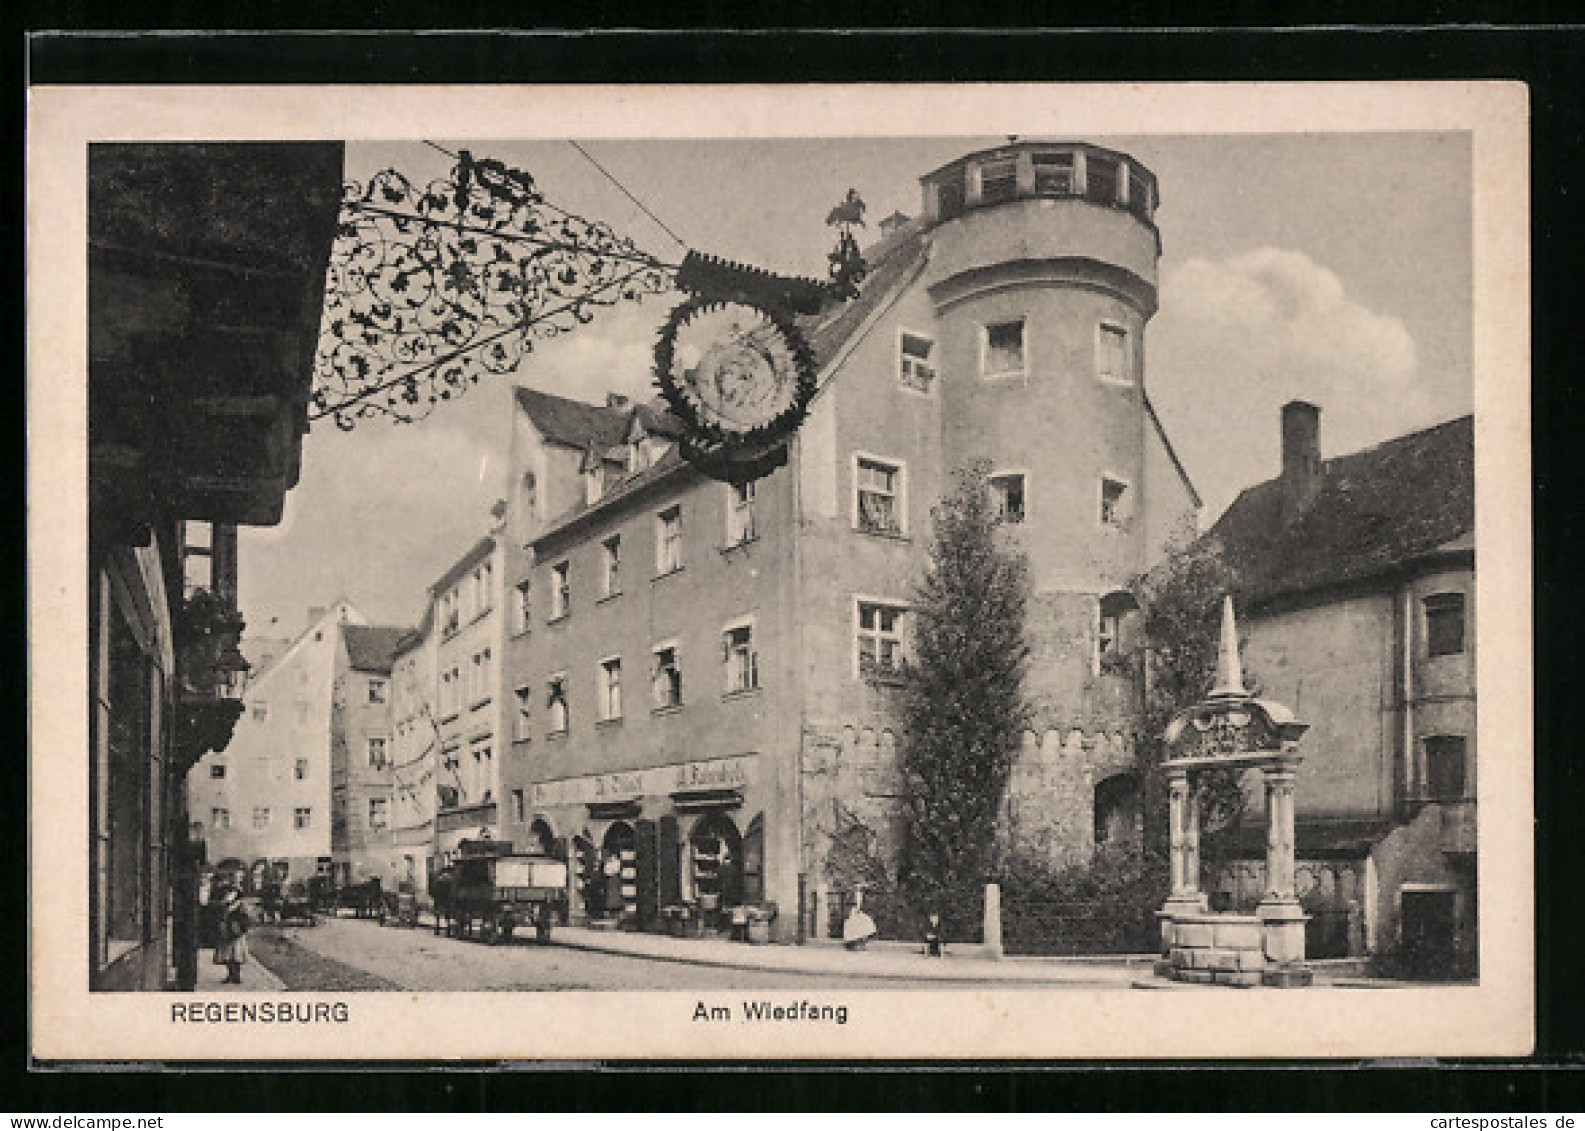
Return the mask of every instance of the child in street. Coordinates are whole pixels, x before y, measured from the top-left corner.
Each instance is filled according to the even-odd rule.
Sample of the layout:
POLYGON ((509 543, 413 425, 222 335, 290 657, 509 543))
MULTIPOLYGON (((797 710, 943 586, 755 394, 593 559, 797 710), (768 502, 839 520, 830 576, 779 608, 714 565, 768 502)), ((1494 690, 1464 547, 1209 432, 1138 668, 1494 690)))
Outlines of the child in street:
POLYGON ((241 970, 249 958, 246 936, 252 924, 251 919, 237 888, 227 884, 220 893, 221 903, 219 938, 214 953, 213 963, 227 966, 228 976, 224 981, 229 984, 241 984, 241 970))

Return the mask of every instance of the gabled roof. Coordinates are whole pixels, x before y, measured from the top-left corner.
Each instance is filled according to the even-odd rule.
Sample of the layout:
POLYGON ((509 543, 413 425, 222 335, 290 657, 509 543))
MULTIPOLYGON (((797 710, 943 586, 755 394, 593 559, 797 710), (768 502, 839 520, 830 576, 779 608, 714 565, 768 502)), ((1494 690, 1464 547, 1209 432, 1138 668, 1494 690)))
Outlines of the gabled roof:
POLYGON ((477 563, 489 555, 495 547, 494 535, 486 535, 477 542, 429 587, 431 593, 439 594, 456 581, 462 577, 477 563))
POLYGON ((1362 451, 1323 461, 1321 486, 1311 505, 1288 523, 1282 519, 1282 481, 1275 478, 1245 490, 1204 537, 1217 540, 1237 579, 1241 596, 1255 601, 1345 583, 1367 581, 1443 549, 1465 548, 1474 528, 1474 465, 1473 416, 1466 416, 1362 451))
POLYGON ((928 245, 921 227, 898 232, 869 249, 869 272, 861 285, 858 296, 844 303, 830 305, 818 314, 798 319, 798 324, 813 351, 816 371, 824 370, 838 354, 851 336, 857 332, 925 257, 928 245))
POLYGON ((518 403, 547 441, 579 449, 595 446, 603 450, 623 442, 630 407, 605 407, 518 386, 515 390, 518 403))
POLYGON ((411 630, 401 626, 361 625, 346 624, 342 626, 351 668, 356 671, 387 673, 391 671, 391 663, 398 641, 411 630))

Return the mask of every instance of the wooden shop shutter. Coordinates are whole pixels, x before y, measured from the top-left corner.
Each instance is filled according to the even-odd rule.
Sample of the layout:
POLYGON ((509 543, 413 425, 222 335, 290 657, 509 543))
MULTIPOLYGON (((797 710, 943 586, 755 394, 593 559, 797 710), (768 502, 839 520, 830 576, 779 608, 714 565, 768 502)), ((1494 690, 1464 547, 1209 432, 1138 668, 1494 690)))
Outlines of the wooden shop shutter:
POLYGON ((677 905, 681 900, 680 851, 680 835, 678 822, 675 816, 667 814, 660 819, 658 829, 658 850, 659 901, 661 906, 677 905))
POLYGON ((651 928, 658 916, 657 849, 657 833, 655 821, 641 819, 635 823, 636 857, 636 892, 637 924, 640 930, 651 928))

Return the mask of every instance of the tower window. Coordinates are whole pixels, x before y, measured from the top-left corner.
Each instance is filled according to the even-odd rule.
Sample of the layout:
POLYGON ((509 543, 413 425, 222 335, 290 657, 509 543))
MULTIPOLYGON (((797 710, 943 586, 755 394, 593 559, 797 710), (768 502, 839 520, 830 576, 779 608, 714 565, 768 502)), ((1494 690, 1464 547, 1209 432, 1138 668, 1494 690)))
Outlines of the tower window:
POLYGON ((988 481, 992 505, 999 522, 1011 524, 1019 524, 1025 521, 1026 507, 1025 480, 1024 474, 1002 474, 991 476, 988 481))
POLYGON ((1087 160, 1086 181, 1086 198, 1094 203, 1110 205, 1120 203, 1120 185, 1121 181, 1119 164, 1115 159, 1093 154, 1087 160))
POLYGON ((1103 526, 1122 526, 1126 520, 1127 494, 1128 486, 1121 481, 1109 478, 1101 479, 1099 520, 1103 526))
POLYGON ((212 763, 210 770, 210 775, 212 779, 224 779, 226 776, 226 765, 222 762, 212 763))
POLYGON ((982 377, 998 377, 1022 375, 1025 371, 1025 323, 1023 318, 984 325, 982 336, 982 377))
POLYGON ((999 160, 989 161, 980 166, 981 200, 985 203, 996 203, 1014 199, 1017 185, 1016 162, 1013 157, 999 160))
POLYGON ((1132 383, 1128 360, 1128 331, 1123 327, 1102 322, 1097 331, 1097 352, 1096 365, 1098 379, 1123 384, 1132 383))
POLYGON ((1424 599, 1427 648, 1428 655, 1434 657, 1462 653, 1464 649, 1465 599, 1462 593, 1448 593, 1429 596, 1424 599))
POLYGON ((1070 196, 1074 190, 1074 158, 1072 153, 1033 153, 1034 188, 1037 195, 1052 196, 1070 196))

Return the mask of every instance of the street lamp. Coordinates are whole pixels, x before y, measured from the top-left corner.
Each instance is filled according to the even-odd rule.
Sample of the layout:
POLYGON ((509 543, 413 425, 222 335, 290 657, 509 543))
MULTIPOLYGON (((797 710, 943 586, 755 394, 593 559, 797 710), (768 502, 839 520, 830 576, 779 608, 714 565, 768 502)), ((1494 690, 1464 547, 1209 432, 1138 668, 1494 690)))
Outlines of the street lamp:
POLYGON ((233 701, 241 700, 245 693, 251 666, 242 655, 233 637, 225 642, 214 664, 215 680, 215 692, 218 698, 233 701))

